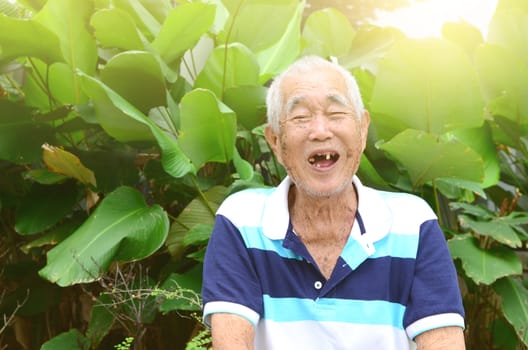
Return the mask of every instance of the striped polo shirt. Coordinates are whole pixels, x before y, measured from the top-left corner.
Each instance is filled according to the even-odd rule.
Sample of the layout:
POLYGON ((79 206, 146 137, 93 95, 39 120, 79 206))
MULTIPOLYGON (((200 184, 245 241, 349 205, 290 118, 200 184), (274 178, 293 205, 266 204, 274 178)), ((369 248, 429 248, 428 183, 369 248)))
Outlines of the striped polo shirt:
POLYGON ((291 180, 287 177, 277 188, 249 189, 230 195, 222 204, 217 212, 215 225, 206 253, 202 294, 204 302, 203 317, 207 326, 212 313, 227 313, 236 314, 250 321, 256 328, 255 349, 412 349, 414 337, 425 331, 444 326, 464 326, 464 313, 455 269, 444 238, 433 211, 421 198, 409 194, 378 191, 362 185, 356 176, 353 181, 359 196, 358 213, 348 240, 330 278, 326 279, 320 272, 307 249, 294 232, 290 221, 287 201, 291 180))

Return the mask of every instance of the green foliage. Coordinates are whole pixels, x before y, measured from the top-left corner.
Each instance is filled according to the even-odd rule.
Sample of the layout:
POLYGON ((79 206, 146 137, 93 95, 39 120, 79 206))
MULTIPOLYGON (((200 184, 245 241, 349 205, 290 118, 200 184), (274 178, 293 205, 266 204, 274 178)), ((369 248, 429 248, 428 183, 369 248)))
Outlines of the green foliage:
POLYGON ((359 172, 364 182, 378 188, 413 192, 426 198, 437 212, 459 271, 467 317, 466 341, 468 349, 527 348, 528 316, 525 257, 528 237, 528 77, 526 20, 528 11, 524 0, 501 0, 486 39, 468 24, 446 24, 441 39, 410 40, 395 30, 356 25, 335 8, 305 12, 305 0, 183 1, 179 5, 167 0, 27 0, 8 7, 1 1, 0 30, 0 261, 6 272, 0 275, 0 313, 28 316, 32 331, 26 331, 15 317, 0 329, 0 349, 5 338, 16 348, 16 339, 27 339, 29 347, 46 349, 151 348, 207 349, 211 337, 193 315, 200 312, 201 265, 217 208, 227 195, 244 188, 276 185, 285 174, 264 140, 266 82, 302 54, 314 54, 336 59, 355 74, 372 119, 367 147, 359 172), (46 303, 38 303, 38 296, 46 296, 46 303))
POLYGON ((129 350, 134 340, 134 338, 132 337, 126 337, 122 342, 114 346, 115 349, 118 350, 129 350))

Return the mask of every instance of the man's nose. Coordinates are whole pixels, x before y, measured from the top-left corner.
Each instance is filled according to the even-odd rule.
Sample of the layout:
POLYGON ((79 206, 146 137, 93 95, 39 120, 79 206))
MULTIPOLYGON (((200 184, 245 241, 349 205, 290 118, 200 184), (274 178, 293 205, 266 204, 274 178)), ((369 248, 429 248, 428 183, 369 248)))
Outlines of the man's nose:
POLYGON ((329 139, 332 135, 331 124, 329 118, 325 114, 321 113, 316 113, 313 117, 310 124, 310 139, 319 140, 329 139))

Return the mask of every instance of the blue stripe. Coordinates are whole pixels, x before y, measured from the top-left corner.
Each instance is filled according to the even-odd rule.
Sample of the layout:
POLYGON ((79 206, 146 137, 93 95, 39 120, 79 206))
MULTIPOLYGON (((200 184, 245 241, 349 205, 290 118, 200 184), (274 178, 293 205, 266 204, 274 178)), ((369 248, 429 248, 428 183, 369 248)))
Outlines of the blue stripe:
MULTIPOLYGON (((415 266, 413 259, 405 259, 385 257, 377 259, 368 259, 353 272, 348 265, 343 266, 339 265, 335 268, 343 270, 338 272, 342 277, 337 287, 328 289, 324 296, 333 298, 346 299, 383 300, 399 303, 405 305, 408 301, 415 266)), ((316 280, 325 283, 324 279, 315 267, 305 261, 282 258, 273 252, 255 249, 250 252, 257 275, 270 277, 261 280, 260 285, 262 293, 278 298, 287 297, 314 299, 320 296, 318 291, 313 287, 316 280)))
POLYGON ((372 325, 388 325, 399 329, 403 329, 403 318, 405 311, 405 307, 399 304, 383 301, 370 301, 346 300, 323 298, 315 300, 291 298, 273 298, 264 294, 264 318, 279 322, 313 321, 328 322, 337 322, 372 325))

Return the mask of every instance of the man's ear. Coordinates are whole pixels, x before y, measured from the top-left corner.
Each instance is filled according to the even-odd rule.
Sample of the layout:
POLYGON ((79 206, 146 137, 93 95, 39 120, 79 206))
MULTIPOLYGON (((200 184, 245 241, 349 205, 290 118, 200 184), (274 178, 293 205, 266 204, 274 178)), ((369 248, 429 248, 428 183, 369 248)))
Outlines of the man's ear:
POLYGON ((365 149, 368 136, 368 131, 370 123, 370 115, 368 111, 369 110, 364 109, 362 114, 361 123, 361 134, 363 145, 363 149, 365 149))
POLYGON ((267 124, 264 130, 264 135, 267 142, 275 155, 276 156, 278 161, 281 162, 279 149, 280 147, 280 139, 273 129, 269 124, 267 124))

